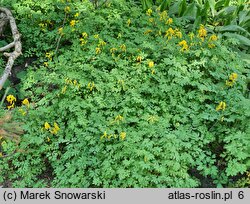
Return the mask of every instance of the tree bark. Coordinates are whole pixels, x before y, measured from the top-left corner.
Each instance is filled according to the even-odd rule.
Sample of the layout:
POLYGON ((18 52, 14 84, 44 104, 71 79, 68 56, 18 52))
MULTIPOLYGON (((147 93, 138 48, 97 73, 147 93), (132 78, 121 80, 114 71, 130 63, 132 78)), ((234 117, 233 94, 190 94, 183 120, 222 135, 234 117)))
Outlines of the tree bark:
POLYGON ((10 10, 6 8, 0 7, 0 35, 3 35, 4 27, 9 21, 9 24, 11 29, 13 40, 14 41, 5 46, 0 48, 0 52, 3 52, 4 56, 8 57, 8 60, 3 73, 1 77, 0 78, 0 91, 11 73, 11 70, 13 66, 15 59, 22 54, 22 47, 20 38, 21 36, 17 28, 15 20, 10 10), (4 52, 4 51, 14 47, 14 51, 12 52, 4 52))

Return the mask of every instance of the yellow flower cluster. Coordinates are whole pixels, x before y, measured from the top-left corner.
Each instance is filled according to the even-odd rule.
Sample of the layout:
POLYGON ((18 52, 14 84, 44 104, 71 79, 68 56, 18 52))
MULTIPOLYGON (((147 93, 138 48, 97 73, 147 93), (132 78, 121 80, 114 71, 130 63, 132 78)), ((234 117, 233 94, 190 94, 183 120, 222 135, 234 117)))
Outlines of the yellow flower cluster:
POLYGON ((177 29, 175 29, 175 36, 179 38, 182 38, 182 32, 177 29))
POLYGON ((120 132, 120 134, 119 135, 115 134, 109 134, 108 136, 107 131, 103 132, 105 133, 100 137, 101 140, 105 138, 106 139, 111 139, 113 137, 115 139, 120 138, 121 140, 125 140, 126 138, 126 132, 120 132))
POLYGON ((87 42, 88 34, 85 32, 83 32, 82 35, 81 39, 80 37, 81 46, 85 45, 87 42))
POLYGON ((95 87, 95 83, 93 82, 89 82, 87 86, 87 88, 91 91, 89 92, 93 91, 93 90, 95 87))
POLYGON ((76 13, 74 16, 76 19, 79 15, 79 13, 76 13))
POLYGON ((100 54, 101 52, 101 48, 100 47, 96 47, 95 52, 96 54, 100 54))
POLYGON ((68 13, 69 13, 71 9, 70 8, 69 6, 66 6, 64 9, 65 12, 68 13))
POLYGON ((217 107, 216 106, 216 111, 220 111, 220 110, 224 111, 226 107, 226 103, 222 101, 221 101, 217 107))
POLYGON ((149 61, 148 64, 149 68, 153 68, 154 66, 154 62, 153 61, 149 61))
POLYGON ((126 45, 124 44, 123 43, 120 47, 121 50, 125 52, 126 52, 126 45))
POLYGON ((204 41, 204 40, 207 35, 207 31, 204 26, 204 25, 201 24, 198 31, 198 37, 201 38, 202 41, 204 41))
POLYGON ((95 34, 94 37, 96 39, 100 38, 99 37, 99 34, 95 34))
MULTIPOLYGON (((29 108, 30 104, 29 100, 27 98, 22 101, 22 105, 26 106, 26 108, 29 108)), ((21 108, 18 110, 24 117, 27 113, 28 112, 23 109, 23 108, 21 108)))
POLYGON ((143 33, 146 34, 148 34, 152 32, 152 30, 147 30, 143 33))
POLYGON ((238 74, 237 73, 233 73, 229 76, 229 80, 226 80, 226 85, 230 87, 232 87, 237 79, 238 78, 238 74))
POLYGON ((142 57, 141 56, 137 56, 136 61, 139 63, 143 62, 142 61, 142 57))
POLYGON ((76 80, 72 80, 68 78, 67 79, 66 77, 65 82, 67 85, 62 88, 61 94, 65 94, 67 89, 68 85, 72 85, 78 88, 79 90, 81 86, 81 84, 76 80))
POLYGON ((177 45, 182 46, 181 51, 187 51, 189 47, 188 46, 187 42, 185 40, 181 40, 183 41, 179 42, 179 44, 177 45))
POLYGON ((148 9, 146 12, 147 15, 150 16, 151 16, 153 11, 151 10, 153 9, 148 9))
POLYGON ((58 29, 58 33, 61 35, 63 35, 63 27, 61 27, 58 29))
POLYGON ((166 31, 165 36, 166 37, 168 37, 168 40, 172 39, 173 35, 174 37, 175 32, 171 27, 166 31))
POLYGON ((48 52, 45 54, 46 58, 47 58, 51 61, 52 61, 53 53, 54 52, 48 52))
POLYGON ((98 45, 99 47, 107 45, 106 44, 106 42, 101 39, 99 39, 98 45))
POLYGON ((148 64, 149 68, 153 69, 152 70, 151 69, 151 74, 155 74, 155 69, 152 68, 154 67, 154 62, 153 61, 149 61, 148 64))
MULTIPOLYGON (((120 115, 117 115, 113 121, 110 123, 113 124, 115 123, 120 124, 121 121, 124 121, 124 117, 120 115)), ((123 83, 124 83, 124 82, 123 81, 123 83)))
POLYGON ((160 16, 160 21, 166 21, 166 20, 168 16, 167 12, 165 11, 164 11, 159 14, 160 16))
POLYGON ((27 98, 23 100, 22 103, 24 105, 28 107, 29 107, 30 104, 28 99, 27 98))
POLYGON ((48 25, 47 23, 39 23, 39 27, 40 27, 42 31, 45 31, 48 25))
POLYGON ((173 23, 173 19, 171 18, 169 18, 166 22, 165 24, 169 25, 173 23))
POLYGON ((214 34, 210 36, 209 39, 208 47, 210 48, 214 48, 215 46, 216 45, 212 42, 218 40, 218 37, 214 34))
POLYGON ((60 129, 57 123, 55 121, 52 128, 51 125, 47 122, 45 122, 44 125, 44 129, 50 131, 51 134, 57 134, 60 129))
POLYGON ((9 95, 6 97, 6 101, 10 104, 7 106, 8 110, 14 108, 16 100, 16 99, 13 95, 9 95))
POLYGON ((114 54, 117 50, 117 48, 111 48, 110 51, 110 53, 114 54))
POLYGON ((73 20, 71 20, 70 22, 70 26, 72 27, 76 26, 74 25, 79 21, 73 20))

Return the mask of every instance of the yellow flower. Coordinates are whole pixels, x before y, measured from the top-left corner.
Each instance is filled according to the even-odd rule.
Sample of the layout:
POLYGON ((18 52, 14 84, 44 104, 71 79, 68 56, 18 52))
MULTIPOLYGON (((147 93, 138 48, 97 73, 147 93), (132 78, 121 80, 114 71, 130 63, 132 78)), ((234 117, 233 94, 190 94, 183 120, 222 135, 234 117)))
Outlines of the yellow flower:
POLYGON ((120 47, 121 50, 125 52, 126 50, 126 45, 124 44, 123 43, 120 47))
POLYGON ((177 30, 176 29, 175 34, 178 38, 182 38, 182 34, 181 31, 177 30))
POLYGON ((47 142, 50 142, 51 141, 49 137, 47 137, 47 142))
POLYGON ((107 137, 107 132, 105 130, 104 134, 99 138, 102 139, 107 137))
POLYGON ((55 121, 54 123, 54 127, 56 131, 59 131, 60 129, 57 123, 55 121))
POLYGON ((203 41, 205 40, 203 39, 207 36, 207 32, 204 26, 204 25, 201 24, 198 31, 198 35, 202 40, 203 41))
POLYGON ((216 45, 212 43, 208 43, 208 47, 210 48, 214 48, 215 46, 216 45))
POLYGON ((143 33, 146 34, 151 33, 153 31, 151 30, 147 30, 143 33))
POLYGON ((27 106, 28 108, 30 104, 28 99, 27 98, 23 100, 22 103, 22 104, 27 106))
POLYGON ((123 121, 124 120, 123 116, 119 115, 115 117, 115 122, 118 122, 119 124, 119 121, 123 121))
POLYGON ((95 87, 95 86, 94 82, 89 82, 87 86, 87 87, 91 92, 95 87))
POLYGON ((168 16, 166 11, 162 11, 164 12, 160 13, 160 21, 165 21, 166 20, 168 16))
POLYGON ((140 63, 141 63, 142 59, 142 57, 141 56, 137 56, 136 61, 140 63))
POLYGON ((8 95, 6 98, 7 102, 10 102, 8 103, 13 104, 15 101, 16 103, 16 98, 12 95, 8 95))
POLYGON ((14 109, 15 104, 14 103, 12 104, 7 106, 8 110, 12 109, 13 107, 14 109))
POLYGON ((216 106, 216 111, 224 110, 222 111, 224 111, 226 107, 226 103, 222 101, 221 101, 217 107, 216 106))
POLYGON ((94 37, 96 39, 100 38, 99 37, 99 34, 95 34, 94 37))
POLYGON ((183 41, 179 42, 179 44, 177 45, 182 46, 181 51, 185 51, 188 50, 188 45, 186 41, 185 40, 181 40, 183 41))
POLYGON ((226 86, 232 87, 234 83, 235 82, 226 80, 226 86))
POLYGON ((148 64, 149 68, 155 67, 154 66, 154 62, 153 61, 149 61, 148 64))
POLYGON ((123 140, 126 138, 126 132, 121 132, 120 135, 120 139, 123 140))
POLYGON ((113 53, 111 54, 115 53, 116 50, 117 52, 117 48, 112 48, 110 49, 110 53, 113 53))
POLYGON ((76 22, 76 20, 71 20, 70 22, 70 26, 73 27, 75 26, 76 22))
POLYGON ((155 69, 152 69, 151 74, 155 74, 155 69))
POLYGON ((57 134, 60 129, 57 123, 55 121, 54 123, 54 127, 53 128, 50 132, 53 134, 57 134))
POLYGON ((131 22, 131 19, 128 19, 127 21, 127 25, 130 26, 131 22))
POLYGON ((148 9, 146 13, 148 16, 151 16, 152 12, 153 12, 152 9, 148 9))
POLYGON ((231 86, 232 87, 233 86, 235 82, 238 77, 238 74, 237 73, 233 73, 229 76, 229 80, 226 80, 226 84, 227 86, 231 86))
POLYGON ((63 28, 61 26, 58 30, 58 33, 62 35, 63 33, 63 28))
POLYGON ((210 36, 209 41, 214 41, 218 40, 218 37, 214 34, 210 36))
POLYGON ((82 35, 83 38, 87 38, 88 36, 89 35, 85 32, 83 32, 82 35))
POLYGON ((237 73, 233 73, 229 76, 229 80, 234 81, 238 78, 238 74, 237 73))
POLYGON ((46 130, 50 129, 51 127, 48 122, 45 122, 44 127, 46 130))
POLYGON ((171 18, 169 18, 166 22, 167 25, 169 25, 173 23, 173 19, 171 18))
POLYGON ((95 51, 96 55, 97 54, 101 53, 101 48, 97 47, 95 51))
POLYGON ((106 44, 106 42, 101 39, 99 39, 98 47, 99 46, 105 46, 106 44))
POLYGON ((74 16, 76 19, 79 15, 79 13, 76 13, 74 16))
POLYGON ((85 43, 86 45, 88 41, 83 38, 80 38, 81 46, 85 45, 85 43))
POLYGON ((67 5, 64 9, 66 13, 69 13, 70 11, 70 7, 68 6, 67 5))
POLYGON ((43 30, 47 25, 47 23, 39 23, 39 28, 40 26, 43 30))
POLYGON ((47 67, 48 67, 48 62, 44 62, 44 66, 47 67))
POLYGON ((175 32, 172 28, 169 28, 166 32, 165 37, 168 37, 168 39, 171 39, 175 32))
POLYGON ((51 61, 52 60, 53 52, 48 52, 45 54, 46 58, 47 58, 51 61))

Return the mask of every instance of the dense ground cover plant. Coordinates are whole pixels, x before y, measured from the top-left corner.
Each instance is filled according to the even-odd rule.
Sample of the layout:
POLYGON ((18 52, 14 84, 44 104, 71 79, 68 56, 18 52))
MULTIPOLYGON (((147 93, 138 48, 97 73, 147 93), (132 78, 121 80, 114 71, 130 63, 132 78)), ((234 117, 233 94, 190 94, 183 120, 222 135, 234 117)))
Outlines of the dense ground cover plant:
POLYGON ((141 2, 143 8, 148 9, 153 7, 158 6, 161 11, 166 10, 168 11, 171 17, 177 17, 181 19, 186 21, 186 29, 192 30, 196 30, 201 23, 205 25, 210 29, 220 34, 221 37, 226 38, 236 39, 239 43, 236 47, 240 49, 237 50, 245 51, 241 53, 241 57, 247 60, 249 59, 249 51, 248 47, 250 46, 250 3, 246 0, 241 0, 237 1, 231 0, 204 0, 206 1, 198 0, 180 0, 176 1, 168 0, 141 0, 136 2, 141 2))
MULTIPOLYGON (((250 164, 249 91, 247 87, 247 78, 249 78, 249 64, 244 63, 230 47, 234 41, 221 39, 202 25, 193 32, 186 31, 184 22, 169 17, 167 12, 154 9, 143 10, 132 3, 123 1, 110 1, 97 11, 89 1, 45 1, 49 4, 32 4, 32 1, 24 0, 11 4, 16 11, 19 21, 20 32, 23 33, 24 56, 38 58, 35 64, 29 67, 18 87, 18 93, 10 91, 6 106, 12 106, 13 97, 17 97, 19 107, 9 107, 15 120, 24 123, 22 127, 25 131, 18 144, 6 138, 1 138, 3 145, 1 151, 3 155, 10 155, 0 159, 0 182, 9 181, 16 187, 197 187, 202 184, 191 172, 195 170, 203 176, 211 179, 214 185, 223 186, 235 185, 232 177, 247 174, 250 164)), ((239 180, 238 185, 248 185, 247 176, 245 180, 239 180)))

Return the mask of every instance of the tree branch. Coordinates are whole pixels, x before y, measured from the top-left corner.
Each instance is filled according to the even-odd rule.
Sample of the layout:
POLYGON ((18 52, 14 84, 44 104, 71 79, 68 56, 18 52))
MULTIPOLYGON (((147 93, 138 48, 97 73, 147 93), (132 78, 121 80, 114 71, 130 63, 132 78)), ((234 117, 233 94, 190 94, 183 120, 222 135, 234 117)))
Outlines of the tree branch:
MULTIPOLYGON (((15 20, 10 10, 6 8, 0 7, 0 15, 3 16, 5 15, 9 22, 12 34, 12 36, 14 40, 13 42, 1 48, 0 49, 1 52, 13 47, 14 47, 14 51, 10 53, 4 53, 5 56, 8 57, 8 60, 4 71, 2 76, 0 78, 0 90, 1 90, 8 77, 11 73, 11 69, 12 69, 15 59, 22 54, 21 49, 22 51, 22 47, 20 38, 21 36, 17 28, 15 20)), ((4 26, 6 24, 1 22, 0 21, 0 26, 4 26)), ((4 27, 0 27, 0 31, 2 31, 4 27)), ((6 18, 1 18, 4 19, 6 18)), ((1 20, 4 21, 6 20, 1 20)))

